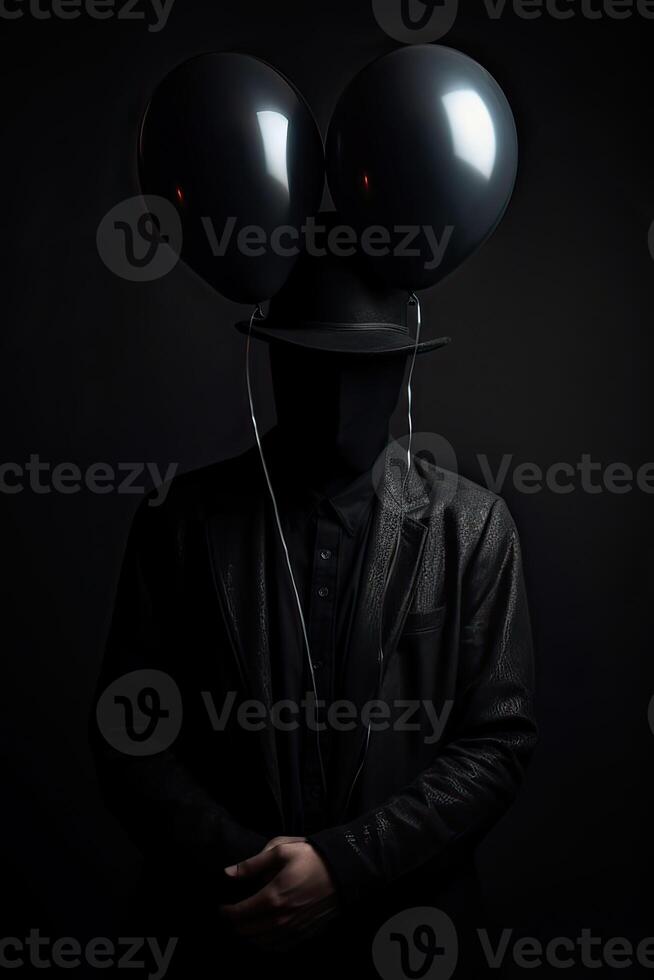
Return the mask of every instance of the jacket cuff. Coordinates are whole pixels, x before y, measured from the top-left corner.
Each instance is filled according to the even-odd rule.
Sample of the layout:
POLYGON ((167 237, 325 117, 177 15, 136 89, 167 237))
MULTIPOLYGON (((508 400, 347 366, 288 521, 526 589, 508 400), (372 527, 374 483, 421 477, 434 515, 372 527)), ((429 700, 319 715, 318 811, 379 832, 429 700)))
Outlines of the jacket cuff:
POLYGON ((330 871, 343 906, 348 907, 363 901, 371 893, 379 890, 381 883, 378 877, 371 869, 367 868, 364 860, 349 840, 349 833, 346 825, 324 830, 308 836, 307 840, 323 858, 330 871))

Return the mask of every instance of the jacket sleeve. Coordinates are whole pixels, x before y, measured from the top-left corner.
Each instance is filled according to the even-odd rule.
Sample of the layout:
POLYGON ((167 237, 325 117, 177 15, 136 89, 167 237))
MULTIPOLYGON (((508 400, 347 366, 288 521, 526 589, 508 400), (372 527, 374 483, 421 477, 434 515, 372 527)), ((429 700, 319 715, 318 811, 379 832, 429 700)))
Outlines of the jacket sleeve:
POLYGON ((393 798, 346 824, 320 832, 309 838, 328 864, 345 903, 354 903, 429 862, 448 864, 464 851, 469 851, 511 804, 522 780, 524 770, 537 738, 532 705, 533 663, 531 633, 517 532, 506 505, 499 498, 491 507, 484 529, 463 575, 461 644, 453 729, 448 742, 438 747, 432 764, 393 798))
POLYGON ((230 881, 221 875, 225 867, 258 853, 265 845, 266 838, 240 825, 222 805, 212 798, 179 755, 179 741, 160 753, 137 756, 125 753, 105 738, 97 705, 110 683, 137 670, 162 671, 173 677, 185 652, 177 638, 181 633, 175 620, 179 603, 175 601, 179 569, 179 527, 145 502, 137 514, 128 540, 105 656, 90 725, 90 738, 104 801, 144 854, 163 854, 168 865, 211 876, 216 885, 230 881))

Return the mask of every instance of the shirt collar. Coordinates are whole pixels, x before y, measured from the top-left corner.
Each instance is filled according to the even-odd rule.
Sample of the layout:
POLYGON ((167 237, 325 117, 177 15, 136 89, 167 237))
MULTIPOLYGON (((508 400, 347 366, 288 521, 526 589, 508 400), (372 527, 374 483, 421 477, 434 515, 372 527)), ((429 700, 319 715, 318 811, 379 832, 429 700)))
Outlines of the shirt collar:
POLYGON ((334 495, 320 497, 319 506, 325 507, 334 513, 346 532, 352 537, 355 533, 367 514, 374 496, 374 490, 371 472, 366 472, 358 477, 343 490, 334 495))

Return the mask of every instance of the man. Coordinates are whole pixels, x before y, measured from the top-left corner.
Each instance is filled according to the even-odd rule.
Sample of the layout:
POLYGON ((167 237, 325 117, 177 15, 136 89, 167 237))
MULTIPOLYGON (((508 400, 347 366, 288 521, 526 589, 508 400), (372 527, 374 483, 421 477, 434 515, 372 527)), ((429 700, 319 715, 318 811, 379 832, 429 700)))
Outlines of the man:
MULTIPOLYGON (((274 951, 286 976, 333 974, 342 965, 358 977, 373 975, 370 944, 387 917, 402 909, 434 905, 451 915, 462 937, 476 916, 473 848, 513 801, 534 743, 531 640, 517 533, 504 503, 494 495, 415 456, 407 473, 405 452, 387 439, 413 340, 408 329, 406 294, 363 280, 354 260, 305 258, 252 334, 269 342, 279 425, 263 444, 284 540, 257 452, 178 478, 161 508, 141 508, 130 536, 100 689, 137 670, 160 671, 172 677, 183 697, 183 724, 175 742, 156 754, 123 754, 97 732, 94 737, 105 798, 147 856, 145 879, 157 899, 155 924, 193 935, 187 951, 204 967, 215 961, 229 979, 274 951), (305 635, 295 599, 303 609, 305 635)), ((443 338, 419 344, 421 355, 444 345, 443 338)))

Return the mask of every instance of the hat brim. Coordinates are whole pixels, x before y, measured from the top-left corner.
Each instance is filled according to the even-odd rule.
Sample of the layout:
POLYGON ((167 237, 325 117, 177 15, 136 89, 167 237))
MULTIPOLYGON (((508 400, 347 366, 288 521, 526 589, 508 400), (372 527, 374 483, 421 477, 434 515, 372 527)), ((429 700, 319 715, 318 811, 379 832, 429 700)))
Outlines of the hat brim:
MULTIPOLYGON (((257 339, 339 354, 368 355, 407 355, 413 353, 416 345, 414 340, 402 330, 383 324, 367 324, 354 329, 350 326, 345 326, 307 324, 289 328, 285 328, 273 325, 264 326, 261 321, 255 321, 251 328, 251 335, 257 339)), ((420 342, 417 347, 417 353, 422 354, 441 348, 450 343, 451 337, 441 337, 420 342)), ((247 335, 250 331, 250 320, 237 322, 236 327, 240 332, 247 335)))

